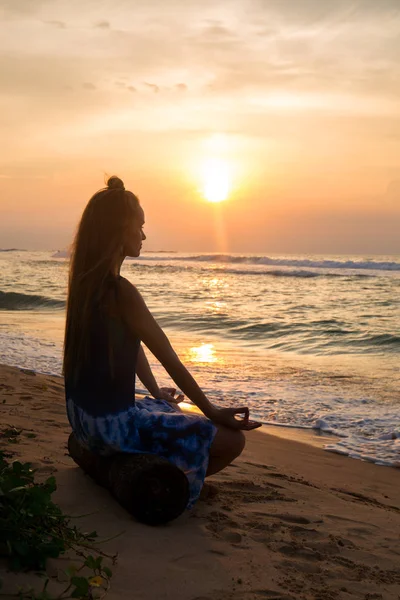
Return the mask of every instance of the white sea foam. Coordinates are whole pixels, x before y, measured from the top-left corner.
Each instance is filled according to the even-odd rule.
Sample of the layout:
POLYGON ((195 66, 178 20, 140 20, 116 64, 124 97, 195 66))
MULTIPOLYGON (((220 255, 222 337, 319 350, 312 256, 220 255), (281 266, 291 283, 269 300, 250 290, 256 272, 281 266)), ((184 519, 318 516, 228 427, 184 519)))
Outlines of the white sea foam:
POLYGON ((319 260, 312 258, 300 258, 257 256, 240 255, 230 254, 193 254, 187 255, 166 253, 162 255, 149 253, 143 253, 139 259, 131 259, 133 260, 156 261, 184 261, 239 264, 293 267, 302 268, 325 269, 366 270, 400 271, 400 261, 386 260, 382 261, 369 259, 365 260, 344 259, 342 260, 325 258, 319 260))
POLYGON ((0 332, 0 363, 16 366, 29 369, 43 373, 55 375, 61 375, 61 370, 62 352, 61 345, 55 342, 48 341, 21 333, 10 333, 0 332))

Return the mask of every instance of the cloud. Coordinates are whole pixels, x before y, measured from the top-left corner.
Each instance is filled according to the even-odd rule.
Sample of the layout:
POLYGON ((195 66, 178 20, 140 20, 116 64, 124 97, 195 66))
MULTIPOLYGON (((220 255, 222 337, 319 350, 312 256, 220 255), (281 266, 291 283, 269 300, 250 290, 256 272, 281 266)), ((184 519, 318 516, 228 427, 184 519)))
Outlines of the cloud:
POLYGON ((61 21, 53 20, 49 21, 43 21, 43 23, 53 26, 59 29, 65 29, 66 27, 66 23, 61 21))
POLYGON ((329 0, 329 2, 322 2, 319 0, 302 0, 298 2, 291 0, 257 0, 252 0, 251 5, 254 13, 258 15, 264 13, 264 15, 268 14, 270 18, 275 19, 281 23, 284 22, 290 25, 294 24, 299 25, 313 25, 325 22, 346 22, 362 20, 366 18, 375 17, 381 18, 383 14, 394 16, 399 12, 398 0, 381 0, 378 2, 375 0, 329 0))
MULTIPOLYGON (((193 0, 164 0, 167 10, 161 15, 157 0, 137 0, 134 6, 126 0, 103 0, 100 21, 97 1, 88 0, 78 8, 78 1, 57 0, 57 15, 48 1, 38 2, 41 19, 14 18, 0 29, 0 72, 3 114, 12 113, 12 119, 0 116, 0 121, 6 129, 23 121, 17 98, 46 121, 58 117, 61 122, 80 122, 101 112, 104 124, 118 118, 135 124, 140 110, 145 124, 176 127, 175 117, 188 128, 195 118, 202 127, 217 127, 222 115, 226 127, 248 128, 257 136, 267 129, 279 133, 269 117, 272 113, 283 128, 290 114, 295 122, 300 112, 319 118, 323 112, 327 120, 330 113, 352 116, 363 136, 365 114, 371 119, 368 126, 375 136, 389 127, 387 118, 399 113, 396 103, 400 92, 400 47, 396 37, 400 22, 395 2, 384 0, 380 3, 333 0, 329 3, 306 0, 297 3, 292 0, 232 0, 228 11, 224 0, 204 1, 201 6, 193 0), (134 115, 130 116, 132 97, 118 89, 125 87, 131 93, 137 92, 134 115), (152 109, 157 115, 168 114, 168 119, 151 118, 152 109), (68 27, 60 34, 57 24, 68 23, 68 27), (177 110, 176 92, 182 92, 177 110), (64 21, 52 21, 59 14, 63 16, 64 21), (42 19, 53 23, 52 27, 46 26, 42 19), (372 115, 383 118, 373 123, 372 115), (98 89, 95 95, 86 92, 98 89), (29 38, 31 44, 22 43, 29 38)), ((31 3, 26 0, 16 3, 27 12, 31 3)), ((14 4, 0 0, 0 6, 8 5, 11 10, 14 4)))
POLYGON ((223 25, 222 21, 216 20, 206 20, 206 26, 202 30, 202 35, 206 37, 212 38, 216 40, 228 40, 235 39, 236 37, 235 33, 229 28, 223 25))
POLYGON ((155 93, 159 93, 160 89, 158 85, 151 83, 144 82, 144 85, 148 87, 150 89, 155 93))
POLYGON ((52 2, 52 0, 34 0, 36 1, 28 0, 0 0, 0 11, 3 11, 4 16, 12 16, 27 15, 32 14, 39 13, 41 9, 52 2))

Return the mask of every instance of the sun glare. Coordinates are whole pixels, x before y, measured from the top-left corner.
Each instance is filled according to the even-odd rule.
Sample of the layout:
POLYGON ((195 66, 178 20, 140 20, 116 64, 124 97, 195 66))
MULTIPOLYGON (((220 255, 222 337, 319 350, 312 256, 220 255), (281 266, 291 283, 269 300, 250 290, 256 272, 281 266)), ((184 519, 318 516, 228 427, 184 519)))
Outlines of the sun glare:
POLYGON ((217 361, 217 356, 216 358, 215 353, 214 344, 204 343, 199 346, 190 348, 189 351, 190 361, 198 363, 211 363, 217 361))
POLYGON ((217 203, 226 200, 229 194, 231 186, 231 181, 228 162, 224 159, 217 157, 206 159, 203 166, 203 194, 207 201, 217 203))

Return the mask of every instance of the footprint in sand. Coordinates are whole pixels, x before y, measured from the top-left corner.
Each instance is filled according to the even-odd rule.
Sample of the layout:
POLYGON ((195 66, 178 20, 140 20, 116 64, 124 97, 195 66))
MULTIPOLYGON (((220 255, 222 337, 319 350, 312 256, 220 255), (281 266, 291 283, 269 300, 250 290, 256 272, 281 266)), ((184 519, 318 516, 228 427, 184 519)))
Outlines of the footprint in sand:
POLYGON ((245 464, 256 467, 260 469, 267 470, 276 470, 276 467, 272 465, 264 465, 248 461, 245 461, 245 464))
POLYGON ((236 530, 241 526, 222 511, 213 511, 207 515, 208 521, 206 525, 206 529, 211 532, 214 536, 225 540, 234 546, 242 544, 244 535, 236 530))
POLYGON ((61 392, 59 393, 63 392, 64 394, 64 387, 60 385, 54 384, 48 384, 47 388, 54 390, 52 391, 61 392))
POLYGON ((318 488, 317 486, 302 478, 300 478, 280 473, 269 473, 267 477, 271 477, 280 479, 285 480, 291 483, 295 483, 309 487, 318 488))
POLYGON ((299 544, 291 543, 293 544, 284 544, 278 548, 279 552, 287 556, 293 557, 300 558, 313 561, 319 561, 323 560, 323 555, 319 552, 310 547, 297 545, 299 544))
POLYGON ((323 536, 323 534, 315 529, 309 529, 305 527, 299 526, 289 527, 290 532, 292 535, 301 537, 304 536, 315 537, 315 538, 323 536))
POLYGON ((361 525, 364 526, 372 527, 378 529, 379 529, 379 526, 371 523, 367 523, 364 521, 362 521, 351 518, 341 516, 332 514, 325 514, 324 516, 330 519, 335 520, 352 523, 356 523, 361 525))
POLYGON ((375 506, 380 508, 400 513, 400 507, 386 504, 379 501, 373 498, 366 496, 362 494, 338 488, 331 488, 331 490, 341 495, 347 496, 349 500, 356 502, 360 502, 364 504, 375 506))
POLYGON ((298 515, 287 514, 275 513, 265 513, 257 512, 256 515, 271 517, 283 521, 291 523, 300 524, 311 524, 312 521, 302 516, 298 515))
POLYGON ((293 502, 295 500, 284 495, 277 490, 275 486, 263 485, 258 485, 249 480, 235 480, 231 481, 218 482, 219 492, 222 498, 225 496, 229 496, 230 502, 235 501, 242 503, 263 503, 269 501, 278 501, 293 502))
POLYGON ((359 536, 362 537, 368 537, 368 538, 373 535, 373 533, 372 529, 364 527, 352 527, 347 529, 347 532, 353 535, 359 536))
POLYGON ((239 524, 227 515, 221 511, 211 511, 207 516, 208 524, 207 522, 206 528, 215 533, 219 533, 223 532, 226 527, 231 527, 235 528, 239 527, 239 524))
POLYGON ((11 391, 14 389, 13 386, 11 386, 7 384, 2 383, 1 385, 0 383, 0 390, 11 391))

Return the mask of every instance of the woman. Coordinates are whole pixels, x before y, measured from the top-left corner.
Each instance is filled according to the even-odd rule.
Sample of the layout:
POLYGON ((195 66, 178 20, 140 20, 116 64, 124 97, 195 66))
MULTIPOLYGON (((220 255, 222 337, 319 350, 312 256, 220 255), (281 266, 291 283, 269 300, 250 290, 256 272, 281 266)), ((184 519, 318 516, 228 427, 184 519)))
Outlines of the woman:
POLYGON ((111 176, 106 187, 92 197, 84 210, 74 243, 70 269, 64 353, 64 368, 67 410, 69 421, 78 439, 93 451, 106 455, 114 452, 151 453, 165 457, 184 471, 190 483, 190 507, 199 496, 205 477, 221 470, 239 456, 245 445, 243 430, 251 430, 261 425, 250 420, 248 407, 218 408, 210 402, 177 356, 168 339, 151 314, 137 288, 119 274, 125 256, 138 257, 144 240, 144 213, 136 196, 125 189, 122 180, 111 176), (156 356, 179 388, 201 409, 205 416, 183 413, 177 405, 183 396, 175 397, 175 389, 158 387, 141 345, 141 341, 156 356), (154 397, 135 402, 135 373, 154 397), (242 413, 245 417, 239 420, 234 417, 242 413))

